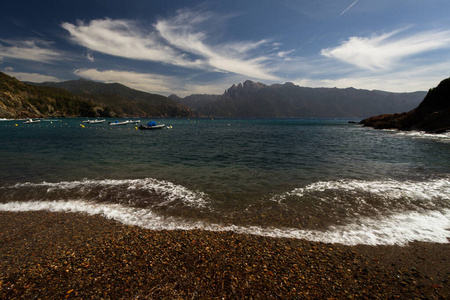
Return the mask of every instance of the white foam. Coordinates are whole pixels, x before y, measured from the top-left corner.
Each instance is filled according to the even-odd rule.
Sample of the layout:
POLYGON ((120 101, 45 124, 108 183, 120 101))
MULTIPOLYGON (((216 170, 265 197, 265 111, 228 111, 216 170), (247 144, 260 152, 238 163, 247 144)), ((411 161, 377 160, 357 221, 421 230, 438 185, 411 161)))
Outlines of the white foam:
POLYGON ((395 134, 402 136, 410 137, 414 139, 428 139, 442 142, 446 143, 450 143, 450 132, 441 133, 439 134, 423 132, 424 131, 398 131, 394 130, 395 134))
POLYGON ((153 192, 164 197, 166 201, 163 203, 158 204, 161 205, 167 204, 176 200, 181 200, 186 205, 196 207, 205 207, 208 202, 206 194, 202 192, 192 191, 182 186, 167 181, 152 179, 154 178, 144 178, 146 179, 110 180, 93 180, 71 181, 66 181, 54 183, 47 182, 37 183, 20 183, 13 186, 12 188, 30 187, 45 187, 49 193, 58 190, 66 191, 74 190, 78 193, 88 192, 94 188, 99 187, 106 189, 109 187, 118 187, 122 186, 127 190, 140 190, 153 192))
POLYGON ((265 236, 294 238, 329 243, 339 243, 347 245, 365 244, 370 245, 404 245, 412 241, 416 241, 440 243, 448 243, 450 238, 450 209, 445 209, 441 211, 429 211, 400 213, 377 219, 361 218, 349 225, 333 227, 325 231, 288 228, 266 228, 255 226, 222 226, 218 224, 210 224, 200 221, 192 222, 172 217, 162 217, 154 213, 149 209, 141 209, 126 207, 119 204, 98 204, 77 200, 75 201, 57 201, 45 202, 41 201, 23 202, 13 202, 0 204, 0 211, 11 211, 15 212, 47 210, 53 212, 64 212, 85 213, 91 215, 100 215, 128 225, 133 225, 154 230, 166 229, 171 230, 179 229, 188 230, 196 228, 213 231, 234 231, 240 233, 252 234, 265 236))
MULTIPOLYGON (((310 184, 305 187, 294 189, 293 191, 273 197, 272 200, 280 202, 289 196, 305 197, 304 196, 312 193, 330 191, 336 191, 342 193, 364 195, 370 194, 390 200, 397 199, 401 199, 403 203, 414 200, 419 200, 423 202, 428 202, 431 206, 437 200, 450 201, 450 180, 446 178, 425 181, 399 181, 391 180, 375 181, 353 180, 327 181, 322 181, 310 184)), ((328 200, 328 198, 324 199, 319 197, 317 200, 328 200)))

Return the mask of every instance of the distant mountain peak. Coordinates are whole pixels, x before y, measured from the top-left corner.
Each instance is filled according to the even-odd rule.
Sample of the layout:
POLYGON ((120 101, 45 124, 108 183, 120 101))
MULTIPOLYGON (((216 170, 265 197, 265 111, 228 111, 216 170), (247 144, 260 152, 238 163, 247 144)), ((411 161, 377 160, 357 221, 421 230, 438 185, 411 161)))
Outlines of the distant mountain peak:
POLYGON ((401 112, 414 108, 423 98, 426 92, 408 93, 382 93, 350 88, 345 89, 329 88, 317 88, 301 87, 291 82, 287 82, 283 84, 274 84, 269 86, 262 83, 247 80, 242 83, 234 84, 213 102, 205 103, 205 105, 196 107, 200 114, 222 117, 362 117, 378 113, 401 112))
POLYGON ((254 93, 262 89, 267 87, 267 85, 260 83, 256 83, 250 80, 246 80, 244 83, 240 83, 237 85, 233 84, 226 92, 225 95, 231 96, 232 98, 237 97, 241 97, 245 95, 249 95, 254 93))

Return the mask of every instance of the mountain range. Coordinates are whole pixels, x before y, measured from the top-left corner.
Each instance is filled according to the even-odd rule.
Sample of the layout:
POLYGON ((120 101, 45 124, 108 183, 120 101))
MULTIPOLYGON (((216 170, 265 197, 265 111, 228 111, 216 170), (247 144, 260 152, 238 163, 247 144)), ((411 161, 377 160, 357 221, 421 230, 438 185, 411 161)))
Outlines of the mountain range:
POLYGON ((25 83, 5 74, 0 72, 0 118, 30 118, 53 117, 190 117, 197 116, 196 112, 177 102, 164 96, 138 91, 117 83, 108 84, 91 81, 83 79, 56 83, 52 82, 42 83, 25 83))
POLYGON ((193 109, 197 110, 200 115, 219 117, 292 117, 364 117, 387 113, 396 113, 408 111, 416 107, 425 97, 426 92, 401 93, 393 93, 375 90, 373 91, 350 88, 345 89, 331 88, 315 88, 301 87, 291 83, 268 85, 253 82, 248 80, 241 84, 231 86, 223 95, 193 95, 183 98, 173 95, 169 97, 193 109))
POLYGON ((5 74, 0 72, 0 118, 32 118, 41 117, 64 116, 72 117, 79 116, 86 116, 90 117, 96 115, 95 108, 95 103, 89 99, 77 96, 65 90, 51 87, 40 87, 27 84, 5 74))
POLYGON ((99 108, 99 115, 106 117, 124 116, 143 117, 183 117, 196 116, 195 112, 183 105, 167 97, 161 95, 148 93, 129 88, 119 83, 111 83, 107 84, 84 79, 62 82, 46 82, 35 85, 60 88, 82 97, 92 100, 99 108))
POLYGON ((249 80, 232 86, 221 95, 191 95, 183 98, 173 95, 167 97, 135 90, 118 83, 101 83, 83 79, 63 82, 25 83, 0 72, 0 118, 73 117, 191 117, 202 116, 225 117, 276 117, 280 118, 311 117, 365 117, 374 115, 405 112, 414 108, 425 98, 426 92, 396 93, 363 90, 351 88, 344 89, 332 88, 315 88, 301 87, 291 83, 267 85, 249 80))

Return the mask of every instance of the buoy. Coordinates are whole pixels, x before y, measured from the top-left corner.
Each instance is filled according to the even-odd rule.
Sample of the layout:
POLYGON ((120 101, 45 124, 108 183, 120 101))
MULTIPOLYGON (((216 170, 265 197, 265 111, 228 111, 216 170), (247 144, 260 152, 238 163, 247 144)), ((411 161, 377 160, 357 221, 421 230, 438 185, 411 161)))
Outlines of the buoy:
POLYGON ((139 129, 137 128, 139 127, 135 127, 135 130, 139 129))
POLYGON ((15 126, 18 126, 18 124, 15 124, 15 126))

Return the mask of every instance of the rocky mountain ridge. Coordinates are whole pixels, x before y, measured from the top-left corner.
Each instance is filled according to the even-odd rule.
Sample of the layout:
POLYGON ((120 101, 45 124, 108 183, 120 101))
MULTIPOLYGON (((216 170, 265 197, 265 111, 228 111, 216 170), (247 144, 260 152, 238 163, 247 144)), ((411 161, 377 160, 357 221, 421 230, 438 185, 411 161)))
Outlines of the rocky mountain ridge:
MULTIPOLYGON (((202 102, 203 106, 197 103, 195 108, 201 115, 219 117, 339 117, 362 117, 385 113, 396 113, 408 111, 417 106, 424 97, 426 92, 402 93, 393 93, 381 91, 373 91, 350 88, 345 89, 331 88, 315 88, 301 87, 289 82, 282 84, 274 84, 269 86, 261 83, 256 83, 249 80, 232 86, 221 95, 202 102)), ((195 94, 184 98, 177 98, 179 102, 190 99, 184 103, 194 109, 191 103, 196 99, 195 94)), ((177 96, 171 95, 172 99, 177 96)))
POLYGON ((117 83, 106 84, 83 79, 55 83, 27 84, 0 72, 0 117, 42 117, 55 116, 118 117, 122 116, 149 117, 189 117, 202 116, 225 117, 257 117, 285 118, 314 117, 362 117, 390 113, 398 113, 409 111, 418 105, 427 92, 395 93, 354 89, 320 88, 301 87, 291 83, 267 85, 248 80, 232 86, 221 95, 192 95, 182 98, 175 95, 168 97, 138 91, 117 83))

